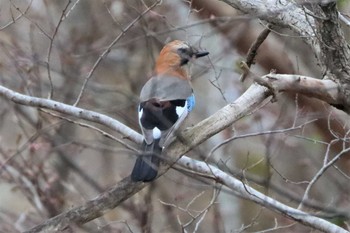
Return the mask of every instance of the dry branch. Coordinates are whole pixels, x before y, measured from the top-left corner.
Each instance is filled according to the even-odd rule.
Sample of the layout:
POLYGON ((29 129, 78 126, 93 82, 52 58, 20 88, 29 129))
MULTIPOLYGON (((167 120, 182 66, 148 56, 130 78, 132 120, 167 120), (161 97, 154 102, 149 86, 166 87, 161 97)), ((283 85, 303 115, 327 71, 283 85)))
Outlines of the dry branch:
POLYGON ((86 120, 104 125, 122 134, 126 138, 130 139, 137 142, 142 142, 142 137, 138 133, 112 118, 102 114, 77 107, 76 107, 52 100, 40 98, 24 95, 14 91, 0 85, 0 95, 13 102, 22 105, 35 107, 48 109, 86 120))
MULTIPOLYGON (((210 117, 188 130, 182 133, 180 139, 171 144, 167 150, 168 155, 172 161, 176 161, 184 154, 217 133, 226 128, 239 119, 255 109, 270 95, 270 91, 263 86, 253 85, 238 99, 233 103, 226 106, 210 117)), ((79 207, 67 211, 39 225, 28 232, 58 231, 75 224, 81 225, 103 215, 110 209, 114 208, 147 185, 140 183, 132 183, 127 177, 118 184, 96 198, 79 207)), ((246 13, 252 14, 273 24, 288 27, 303 37, 317 55, 321 53, 322 46, 318 40, 311 36, 314 32, 312 28, 315 24, 314 19, 306 17, 305 10, 291 2, 281 1, 277 4, 264 1, 227 1, 234 7, 246 13)), ((284 205, 260 193, 216 168, 208 166, 204 163, 194 161, 183 157, 179 162, 190 167, 195 171, 206 172, 216 180, 233 190, 241 196, 258 203, 309 226, 322 231, 335 232, 346 232, 346 231, 328 222, 284 205)), ((142 139, 139 134, 117 121, 104 115, 50 100, 26 96, 0 86, 0 95, 16 103, 35 107, 44 108, 102 124, 115 130, 138 144, 142 139)), ((337 83, 331 80, 320 80, 304 76, 292 75, 269 74, 259 78, 264 83, 268 82, 277 91, 285 91, 305 94, 325 101, 331 104, 339 104, 342 99, 339 92, 337 83)), ((161 167, 160 176, 172 166, 168 164, 161 167)), ((85 87, 83 84, 82 90, 76 103, 78 102, 85 87)))
POLYGON ((343 106, 345 111, 350 112, 350 49, 345 37, 339 21, 339 14, 336 6, 336 2, 331 1, 322 3, 315 7, 314 13, 322 16, 327 19, 315 18, 317 35, 316 35, 320 42, 320 53, 318 54, 318 59, 322 66, 324 72, 332 79, 340 83, 339 88, 342 95, 342 101, 341 105, 343 106))
MULTIPOLYGON (((347 84, 349 80, 348 71, 349 51, 346 47, 346 42, 339 43, 334 45, 329 43, 328 37, 333 38, 334 42, 344 39, 339 27, 335 5, 330 4, 320 7, 326 17, 315 19, 307 15, 308 10, 299 6, 293 2, 282 0, 274 2, 272 1, 224 0, 232 6, 244 12, 265 20, 273 24, 288 27, 302 37, 310 46, 321 61, 332 80, 343 80, 344 87, 340 88, 337 82, 330 80, 321 80, 298 75, 269 74, 262 77, 256 77, 264 83, 269 83, 274 90, 300 93, 323 100, 331 104, 337 105, 347 101, 341 95, 347 96, 348 91, 347 84), (313 28, 317 24, 320 37, 314 35, 313 28), (322 58, 321 54, 332 54, 331 58, 322 58), (335 49, 338 45, 343 46, 340 54, 335 49), (340 61, 340 66, 334 66, 334 61, 340 61), (329 20, 336 23, 330 24, 329 20), (323 38, 320 43, 319 38, 323 38)), ((182 133, 180 139, 171 144, 167 150, 167 154, 171 159, 195 171, 205 173, 234 191, 242 197, 248 199, 311 227, 322 231, 333 232, 346 232, 345 230, 319 218, 312 216, 307 213, 291 208, 260 193, 213 166, 181 156, 220 131, 226 128, 239 119, 245 116, 255 109, 270 95, 270 91, 264 87, 254 84, 238 99, 233 103, 226 106, 210 117, 182 133)), ((134 183, 127 177, 101 195, 79 207, 67 211, 39 225, 28 232, 46 232, 59 231, 76 224, 80 225, 95 219, 121 203, 146 186, 142 183, 134 183)), ((0 87, 0 95, 18 104, 53 110, 58 112, 104 125, 118 132, 135 143, 140 143, 142 138, 138 133, 110 117, 91 111, 50 100, 23 95, 1 86, 0 87)), ((100 59, 107 55, 114 42, 108 48, 101 56, 87 77, 76 102, 78 103, 87 83, 100 59)), ((167 164, 161 168, 160 175, 167 171, 171 165, 167 164)))
MULTIPOLYGON (((271 31, 270 27, 272 26, 268 24, 267 28, 266 28, 262 31, 254 42, 249 49, 247 53, 246 62, 248 68, 250 68, 253 63, 254 65, 254 61, 257 54, 257 52, 260 46, 265 40, 270 33, 271 31)), ((242 82, 244 82, 245 78, 246 78, 247 72, 245 72, 241 75, 240 80, 242 82)))
POLYGON ((287 92, 303 94, 309 97, 317 98, 326 102, 333 105, 340 104, 341 98, 339 90, 338 84, 331 80, 325 79, 323 80, 305 76, 300 75, 278 74, 274 74, 272 73, 259 78, 269 83, 272 88, 277 92, 287 92))
MULTIPOLYGON (((186 131, 180 136, 188 142, 185 144, 177 140, 169 146, 167 153, 174 161, 178 160, 181 156, 210 137, 227 127, 259 106, 268 96, 268 90, 264 87, 256 85, 252 85, 244 94, 233 103, 228 105, 220 110, 215 114, 186 131)), ((76 224, 80 225, 101 216, 109 210, 115 207, 147 185, 143 183, 132 183, 128 177, 121 181, 116 185, 96 198, 79 207, 67 211, 35 227, 27 232, 46 232, 59 231, 65 229, 70 226, 76 224)), ((306 213, 293 209, 275 201, 275 200, 260 193, 218 169, 214 167, 209 167, 204 163, 208 168, 202 167, 201 162, 197 162, 188 158, 184 158, 179 162, 186 166, 197 164, 201 165, 193 168, 196 171, 204 172, 204 169, 209 169, 211 175, 217 180, 243 197, 263 205, 288 217, 317 229, 330 232, 347 232, 335 225, 316 217, 311 216, 306 213)), ((80 116, 84 119, 89 120, 103 124, 114 129, 118 129, 118 132, 127 134, 128 138, 136 142, 140 142, 141 136, 127 127, 109 117, 90 111, 60 103, 50 100, 27 96, 15 92, 0 86, 0 94, 6 98, 16 103, 31 106, 50 109, 74 116, 80 116)), ((160 175, 170 168, 169 163, 161 168, 160 175)))
POLYGON ((322 1, 313 3, 311 7, 312 11, 302 5, 292 1, 281 0, 279 1, 265 1, 259 0, 255 1, 247 0, 223 0, 224 2, 241 11, 268 22, 269 23, 290 29, 308 44, 315 54, 322 68, 329 78, 341 84, 338 86, 340 98, 337 99, 337 107, 348 112, 350 111, 350 68, 349 64, 350 56, 350 50, 346 41, 341 27, 339 21, 339 16, 335 2, 333 1, 322 3, 322 1))
POLYGON ((25 232, 29 233, 42 232, 58 232, 63 230, 70 226, 77 225, 81 225, 101 216, 105 213, 114 208, 146 186, 146 183, 135 183, 130 180, 130 176, 121 181, 115 186, 104 192, 94 199, 85 203, 85 204, 79 207, 74 208, 54 217, 39 225, 25 232))
POLYGON ((272 198, 265 195, 245 184, 241 181, 230 176, 216 167, 207 164, 207 163, 188 158, 183 156, 179 162, 182 166, 186 167, 191 170, 208 176, 212 176, 217 182, 222 184, 235 192, 239 196, 243 198, 254 202, 258 204, 266 207, 285 216, 303 224, 310 226, 315 229, 325 232, 344 233, 349 232, 325 220, 311 215, 305 212, 295 209, 275 200, 272 198))

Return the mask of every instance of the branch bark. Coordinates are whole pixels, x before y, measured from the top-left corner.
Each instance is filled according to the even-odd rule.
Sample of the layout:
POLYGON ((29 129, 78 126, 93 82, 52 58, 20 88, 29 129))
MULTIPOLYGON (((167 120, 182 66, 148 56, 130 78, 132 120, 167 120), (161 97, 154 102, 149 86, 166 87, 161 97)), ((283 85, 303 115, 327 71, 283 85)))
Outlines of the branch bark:
POLYGON ((59 102, 52 100, 35 97, 24 95, 14 91, 0 85, 0 95, 13 102, 22 105, 35 107, 48 109, 86 120, 104 125, 112 129, 121 134, 126 138, 136 142, 141 143, 142 142, 142 138, 137 132, 133 130, 116 120, 108 116, 92 111, 87 110, 82 108, 76 107, 59 102))
POLYGON ((213 177, 218 183, 222 184, 227 187, 233 191, 239 196, 243 198, 254 202, 258 204, 266 207, 285 216, 303 224, 324 232, 346 233, 349 232, 344 229, 325 220, 311 215, 305 212, 295 209, 273 199, 263 194, 249 186, 245 184, 241 181, 234 178, 230 176, 216 167, 207 164, 207 163, 188 158, 189 157, 182 157, 179 162, 183 166, 193 171, 208 175, 213 177))
POLYGON ((299 75, 277 74, 270 73, 260 78, 266 82, 270 83, 275 92, 286 92, 303 94, 309 97, 318 98, 316 99, 322 100, 332 105, 336 105, 341 104, 341 94, 339 91, 339 86, 336 82, 327 79, 323 80, 305 76, 299 75))
POLYGON ((307 11, 309 10, 300 8, 297 3, 292 1, 282 0, 275 1, 255 0, 254 1, 248 0, 221 0, 234 8, 244 13, 251 15, 252 17, 267 21, 268 23, 290 29, 292 31, 301 36, 302 39, 313 48, 316 53, 320 52, 319 51, 319 43, 313 35, 314 33, 313 28, 315 23, 313 18, 306 18, 307 11))
MULTIPOLYGON (((179 138, 181 140, 176 140, 168 147, 167 152, 168 156, 175 162, 184 154, 204 141, 215 134, 226 128, 239 119, 248 114, 259 106, 269 95, 269 90, 254 83, 244 94, 233 103, 226 106, 213 115, 199 123, 195 126, 184 131, 179 138)), ((80 225, 90 221, 101 216, 109 210, 114 208, 137 192, 144 188, 147 184, 139 182, 134 184, 128 176, 116 185, 92 200, 79 207, 74 208, 54 217, 26 232, 32 233, 37 232, 50 232, 61 231, 74 224, 80 225)), ((319 230, 330 232, 347 232, 331 223, 284 205, 244 184, 240 181, 230 176, 219 169, 201 162, 184 157, 180 160, 180 164, 199 172, 203 172, 212 175, 214 179, 231 189, 240 196, 265 206, 288 217, 319 230)), ((0 94, 6 98, 16 103, 26 105, 50 109, 81 118, 94 121, 116 130, 120 133, 125 134, 133 141, 140 143, 142 136, 113 119, 98 113, 67 105, 51 100, 44 99, 33 97, 23 95, 0 86, 0 94)), ((171 163, 161 166, 160 176, 171 167, 171 163)))
MULTIPOLYGON (((180 137, 182 140, 177 140, 168 147, 167 153, 173 162, 177 161, 181 156, 210 137, 229 126, 236 121, 249 113, 263 102, 269 95, 266 88, 258 85, 252 85, 242 96, 233 103, 226 106, 210 117, 204 120, 195 126, 185 131, 180 137), (191 143, 182 143, 185 141, 191 143)), ((141 182, 135 183, 130 180, 129 176, 120 182, 114 187, 94 199, 79 207, 67 211, 27 231, 28 233, 41 232, 51 232, 64 230, 72 224, 76 224, 80 225, 101 216, 109 210, 114 208, 122 202, 146 186, 147 184, 141 182)), ((72 106, 61 104, 55 101, 26 96, 15 92, 0 86, 0 94, 16 103, 26 105, 50 109, 75 116, 83 115, 84 119, 99 120, 98 122, 114 129, 118 129, 118 132, 126 134, 128 138, 140 143, 142 138, 139 134, 133 131, 115 120, 97 113, 72 106), (99 117, 85 117, 90 115, 99 117)), ((170 168, 172 164, 163 164, 159 171, 159 175, 163 174, 170 168)))
POLYGON ((336 2, 330 2, 326 4, 319 4, 319 6, 314 8, 314 13, 324 16, 320 18, 315 18, 316 24, 317 37, 320 41, 320 45, 321 51, 318 57, 326 74, 330 79, 334 80, 340 84, 340 90, 342 94, 342 105, 346 112, 350 113, 350 64, 349 66, 350 58, 350 49, 345 37, 339 21, 339 14, 336 6, 336 2))
MULTIPOLYGON (((271 74, 261 77, 272 83, 274 88, 279 91, 291 91, 306 94, 333 104, 343 104, 349 112, 350 100, 350 72, 349 63, 350 53, 338 22, 338 14, 334 3, 320 5, 319 11, 324 17, 316 19, 306 14, 311 11, 292 2, 284 0, 274 1, 223 0, 235 8, 276 25, 287 27, 299 35, 309 44, 324 67, 330 80, 317 80, 303 76, 291 76, 271 74), (315 25, 317 30, 315 35, 315 25)), ((180 137, 169 146, 166 152, 173 162, 178 161, 192 170, 211 175, 215 180, 233 190, 240 196, 265 206, 288 217, 322 231, 333 232, 348 232, 335 225, 301 211, 296 210, 260 193, 218 169, 201 162, 184 157, 179 158, 184 154, 246 115, 258 107, 271 94, 267 88, 254 84, 238 99, 233 103, 226 106, 210 117, 181 133, 180 137)), ((27 232, 60 231, 65 229, 72 224, 82 224, 103 215, 110 209, 114 208, 147 185, 143 183, 133 183, 128 176, 113 187, 94 199, 81 206, 67 211, 35 227, 27 232)), ((142 137, 138 133, 110 117, 91 111, 50 100, 27 96, 0 86, 0 95, 18 104, 49 109, 83 119, 105 125, 123 135, 131 141, 141 143, 142 137)), ((160 176, 172 166, 168 164, 161 167, 160 176)))
POLYGON ((116 185, 108 190, 104 192, 94 199, 87 202, 81 206, 72 209, 62 213, 48 220, 43 223, 36 226, 26 232, 26 233, 47 232, 58 232, 62 231, 70 226, 75 225, 81 225, 101 216, 110 210, 116 207, 124 201, 145 187, 148 183, 135 183, 131 181, 130 177, 125 178, 116 185))
POLYGON ((326 77, 338 82, 341 96, 340 101, 337 107, 350 113, 350 68, 349 64, 350 58, 350 49, 344 37, 344 34, 340 26, 339 19, 339 15, 336 6, 336 2, 332 1, 327 3, 319 3, 311 4, 310 8, 292 1, 281 0, 277 1, 267 1, 259 0, 255 1, 245 0, 222 0, 231 6, 245 13, 266 21, 269 23, 290 29, 302 38, 310 47, 314 52, 322 68, 325 72, 326 77))

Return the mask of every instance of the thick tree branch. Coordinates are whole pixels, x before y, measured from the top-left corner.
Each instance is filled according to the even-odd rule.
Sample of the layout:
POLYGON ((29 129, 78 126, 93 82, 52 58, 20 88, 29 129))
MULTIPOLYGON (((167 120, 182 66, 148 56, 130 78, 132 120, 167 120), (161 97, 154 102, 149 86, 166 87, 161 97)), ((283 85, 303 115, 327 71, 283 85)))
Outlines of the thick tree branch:
POLYGON ((281 0, 275 1, 268 1, 258 0, 254 1, 246 0, 222 0, 234 8, 275 25, 289 28, 303 39, 307 43, 314 52, 319 62, 327 75, 326 77, 339 82, 339 86, 341 97, 337 107, 350 113, 350 49, 344 37, 344 34, 339 22, 339 15, 337 10, 335 1, 324 3, 316 3, 309 7, 297 3, 292 1, 281 0))
POLYGON ((48 109, 52 110, 82 119, 101 124, 106 126, 116 131, 121 134, 126 138, 138 142, 142 142, 142 137, 138 133, 112 118, 102 114, 92 111, 87 110, 69 105, 59 102, 47 99, 40 98, 24 95, 14 91, 0 85, 0 95, 13 102, 22 105, 35 107, 48 109))
POLYGON ((323 18, 315 18, 316 24, 317 37, 320 41, 321 52, 318 58, 324 70, 328 77, 340 83, 340 90, 342 94, 342 104, 347 112, 350 113, 350 49, 345 37, 339 21, 339 14, 336 6, 336 2, 330 2, 326 4, 320 4, 319 7, 314 7, 314 13, 324 16, 323 18))
MULTIPOLYGON (((187 130, 180 135, 180 139, 171 144, 167 150, 167 154, 174 161, 178 160, 181 156, 207 139, 217 133, 226 128, 239 119, 248 114, 259 106, 269 95, 269 91, 264 87, 253 84, 244 94, 233 103, 226 106, 213 115, 187 130)), ((76 224, 80 225, 90 221, 101 216, 109 210, 114 208, 146 186, 147 184, 139 182, 134 184, 128 176, 116 185, 92 200, 79 207, 74 208, 54 217, 28 231, 29 232, 51 232, 60 231, 72 225, 76 224)), ((240 196, 265 206, 288 217, 319 230, 331 232, 346 232, 346 231, 328 222, 318 218, 284 205, 244 184, 218 169, 212 166, 208 167, 205 163, 195 161, 188 158, 181 158, 180 163, 197 171, 210 174, 216 180, 231 189, 240 196)), ((6 98, 16 103, 31 106, 49 109, 99 123, 116 130, 121 133, 126 134, 128 138, 135 142, 140 143, 142 136, 113 119, 97 113, 50 100, 27 96, 15 92, 0 86, 0 94, 6 98)), ((161 176, 171 165, 167 164, 162 166, 160 173, 161 176)))
POLYGON ((110 210, 116 207, 131 196, 139 191, 146 186, 146 183, 135 183, 130 180, 130 177, 125 178, 116 185, 108 190, 104 192, 94 199, 87 202, 81 206, 71 209, 48 220, 25 232, 28 233, 43 232, 58 232, 62 231, 68 227, 74 225, 81 225, 101 216, 106 213, 110 210))
MULTIPOLYGON (((215 167, 202 162, 196 161, 182 155, 194 148, 212 136, 229 127, 236 121, 254 111, 271 95, 281 91, 299 93, 325 101, 333 105, 340 105, 350 112, 350 70, 349 65, 350 51, 338 21, 339 15, 334 2, 326 1, 317 1, 312 7, 300 5, 294 1, 286 0, 222 0, 250 16, 264 20, 271 24, 288 28, 303 39, 313 50, 328 79, 321 80, 299 75, 292 75, 270 74, 260 77, 255 76, 254 80, 262 85, 253 84, 242 96, 233 103, 226 106, 213 115, 194 126, 180 133, 177 138, 166 150, 170 163, 162 165, 159 175, 164 174, 176 161, 181 165, 214 180, 231 190, 240 197, 250 200, 301 223, 324 232, 348 232, 343 229, 329 222, 305 212, 287 206, 259 192, 248 185, 215 167), (321 6, 320 2, 330 2, 321 6)), ((127 177, 94 199, 54 217, 35 227, 27 232, 50 232, 61 231, 72 225, 81 225, 103 215, 145 187, 146 183, 134 183, 127 177)), ((21 94, 0 86, 0 95, 17 104, 52 110, 67 115, 101 124, 116 131, 132 142, 138 143, 142 142, 142 136, 133 130, 112 118, 99 113, 68 105, 55 101, 28 96, 21 94)), ((77 104, 91 75, 97 66, 99 62, 98 60, 86 79, 76 102, 77 104)), ((100 60, 108 53, 111 46, 101 54, 100 60)), ((138 17, 128 26, 132 27, 139 19, 138 17)), ((148 12, 151 8, 142 13, 139 17, 148 12)), ((122 29, 121 37, 127 31, 122 29)), ((162 2, 157 0, 154 6, 162 2)))
MULTIPOLYGON (((228 105, 220 110, 215 114, 183 133, 180 137, 182 140, 177 140, 172 143, 167 150, 169 157, 174 161, 178 160, 181 156, 210 137, 219 132, 250 112, 262 103, 269 95, 265 87, 256 85, 252 85, 242 96, 233 103, 228 105)), ((133 183, 128 176, 114 187, 94 199, 79 207, 70 210, 50 219, 28 231, 32 233, 36 232, 59 231, 65 229, 73 224, 82 224, 101 216, 109 210, 114 208, 147 185, 141 182, 133 183)), ((59 102, 22 95, 3 87, 0 90, 0 94, 17 103, 27 105, 46 108, 57 111, 76 116, 78 112, 85 111, 82 109, 58 103, 59 102)), ((119 132, 127 132, 128 138, 140 143, 141 134, 131 134, 126 126, 122 127, 117 127, 119 132)), ((171 164, 163 164, 159 172, 160 176, 170 168, 171 164)), ((112 125, 110 121, 101 121, 97 122, 109 126, 120 125, 116 120, 112 125)), ((101 114, 97 114, 91 111, 86 111, 93 115, 98 115, 100 119, 104 119, 101 114)), ((108 117, 107 120, 114 120, 108 117)))
POLYGON ((258 78, 270 83, 275 92, 280 92, 284 91, 287 92, 303 94, 309 97, 318 98, 316 99, 322 100, 332 105, 336 105, 341 103, 341 94, 339 91, 339 85, 335 82, 327 79, 323 80, 305 76, 300 75, 274 74, 272 73, 258 78))
POLYGON ((313 30, 314 22, 314 18, 306 18, 307 9, 302 9, 297 3, 293 1, 283 0, 269 1, 263 0, 221 0, 230 5, 236 9, 242 12, 250 15, 255 18, 258 18, 264 20, 273 25, 280 26, 284 28, 288 28, 294 32, 298 35, 300 35, 303 40, 308 43, 313 50, 318 54, 319 48, 318 41, 315 39, 313 30))

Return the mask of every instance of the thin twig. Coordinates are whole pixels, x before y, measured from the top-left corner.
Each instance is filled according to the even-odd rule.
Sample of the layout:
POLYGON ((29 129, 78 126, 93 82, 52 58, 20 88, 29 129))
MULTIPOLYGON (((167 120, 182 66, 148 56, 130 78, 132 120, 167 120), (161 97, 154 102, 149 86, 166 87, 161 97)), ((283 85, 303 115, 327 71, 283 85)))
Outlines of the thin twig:
POLYGON ((225 172, 216 167, 209 165, 204 162, 196 160, 184 156, 177 162, 188 169, 196 171, 200 173, 213 174, 216 178, 216 182, 222 184, 231 190, 240 197, 254 202, 260 205, 282 214, 302 224, 312 226, 312 228, 317 229, 324 232, 340 232, 345 233, 349 232, 342 228, 323 219, 313 216, 308 213, 288 206, 280 202, 273 198, 269 197, 247 185, 242 183, 243 182, 232 177, 225 172))
POLYGON ((50 89, 48 97, 48 99, 51 99, 53 96, 54 89, 52 80, 50 66, 51 56, 53 45, 54 40, 56 36, 61 24, 65 18, 68 7, 71 3, 71 0, 68 0, 63 10, 58 23, 57 24, 51 37, 49 37, 50 41, 48 51, 47 50, 46 64, 47 72, 50 85, 50 89))
POLYGON ((142 189, 149 183, 136 183, 131 181, 130 176, 121 181, 116 185, 92 200, 88 201, 84 205, 77 207, 73 208, 54 217, 42 223, 27 231, 26 233, 49 232, 57 232, 66 229, 69 225, 74 224, 80 225, 101 216, 109 210, 114 208, 120 204, 128 198, 142 189))
POLYGON ((73 106, 77 106, 79 104, 88 82, 92 76, 92 75, 104 57, 108 55, 114 45, 125 35, 128 30, 132 27, 146 14, 160 3, 161 3, 161 0, 158 0, 143 12, 136 17, 126 28, 122 29, 122 31, 109 45, 106 49, 99 57, 94 64, 87 75, 82 86, 79 94, 73 106))
POLYGON ((44 35, 48 38, 51 39, 50 35, 40 26, 30 18, 26 16, 26 14, 20 10, 20 8, 15 5, 14 4, 12 1, 10 1, 13 7, 26 19, 38 28, 43 34, 44 35))
MULTIPOLYGON (((122 42, 115 46, 113 47, 115 48, 124 47, 130 44, 134 43, 138 41, 147 39, 149 37, 153 37, 163 35, 170 34, 174 32, 181 31, 191 28, 199 26, 204 24, 208 24, 213 22, 220 23, 228 23, 238 21, 244 21, 250 19, 251 19, 251 17, 242 15, 243 16, 227 17, 218 17, 201 20, 198 21, 191 24, 179 26, 175 27, 175 26, 169 29, 162 30, 157 32, 149 31, 145 34, 132 38, 128 39, 126 42, 122 42)), ((94 51, 84 53, 83 55, 74 55, 74 57, 81 57, 85 56, 90 55, 99 51, 103 51, 109 48, 108 47, 108 46, 100 48, 92 50, 94 51)))
POLYGON ((113 135, 106 132, 92 125, 91 125, 81 122, 76 121, 63 116, 61 116, 52 112, 48 111, 44 109, 41 109, 39 110, 53 116, 64 120, 87 128, 92 129, 98 132, 102 135, 113 140, 118 142, 130 150, 137 152, 139 151, 135 148, 126 143, 122 140, 118 138, 113 135))
MULTIPOLYGON (((27 13, 30 8, 32 4, 33 0, 31 0, 28 5, 23 12, 20 12, 19 10, 20 15, 19 15, 15 18, 12 17, 12 21, 11 21, 3 26, 1 28, 0 26, 0 31, 8 27, 13 24, 23 16, 27 13)), ((11 3, 16 9, 17 10, 18 10, 16 6, 13 5, 12 0, 11 3)))
POLYGON ((350 152, 350 147, 340 152, 330 161, 321 168, 312 179, 307 187, 305 191, 301 202, 298 207, 298 209, 302 209, 304 206, 304 204, 303 203, 308 199, 309 195, 309 193, 311 189, 321 176, 325 173, 328 168, 335 164, 335 162, 339 160, 343 155, 346 155, 346 153, 350 152))
MULTIPOLYGON (((271 102, 275 102, 276 101, 277 91, 273 86, 271 82, 269 82, 268 78, 267 80, 257 75, 250 71, 248 64, 246 64, 243 60, 240 64, 241 69, 243 70, 243 74, 248 75, 257 83, 262 86, 266 87, 270 92, 272 96, 271 102)), ((273 69, 270 74, 274 74, 275 71, 273 69)))
POLYGON ((276 130, 272 130, 260 132, 252 133, 241 135, 234 136, 227 139, 212 148, 205 160, 206 161, 210 158, 215 151, 222 146, 237 139, 239 139, 249 137, 259 136, 269 134, 275 134, 284 133, 301 129, 306 126, 306 125, 316 121, 318 119, 314 119, 306 122, 298 126, 293 126, 289 128, 276 130))
POLYGON ((52 100, 35 97, 24 95, 9 89, 0 85, 0 96, 2 96, 18 104, 35 107, 48 109, 62 113, 82 119, 94 122, 104 125, 122 134, 126 138, 130 139, 135 142, 142 143, 142 136, 135 131, 126 126, 120 122, 110 117, 103 114, 88 110, 76 107, 52 100))
MULTIPOLYGON (((247 57, 245 62, 247 65, 249 69, 253 63, 254 65, 254 60, 257 54, 257 52, 262 43, 263 43, 271 31, 271 24, 268 24, 266 28, 262 31, 254 42, 249 49, 247 53, 247 57)), ((243 82, 248 74, 248 73, 244 71, 240 78, 240 81, 243 82)))

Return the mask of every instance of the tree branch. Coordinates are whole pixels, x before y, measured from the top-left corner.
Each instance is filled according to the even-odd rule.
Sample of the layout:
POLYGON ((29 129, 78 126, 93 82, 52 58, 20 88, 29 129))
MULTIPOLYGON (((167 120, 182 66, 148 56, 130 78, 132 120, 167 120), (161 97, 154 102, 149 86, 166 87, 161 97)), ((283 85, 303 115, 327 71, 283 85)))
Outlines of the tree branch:
POLYGON ((52 110, 82 119, 101 124, 106 126, 116 131, 124 136, 123 137, 141 144, 142 141, 142 136, 135 131, 126 126, 118 121, 106 115, 76 107, 59 102, 52 100, 35 97, 24 95, 14 91, 0 85, 0 95, 11 101, 18 104, 35 107, 48 109, 52 110))
MULTIPOLYGON (((246 61, 245 62, 248 68, 250 68, 252 64, 256 63, 254 61, 257 54, 257 52, 262 43, 266 40, 267 36, 269 35, 271 31, 270 26, 271 28, 271 25, 267 25, 267 29, 266 27, 259 35, 249 49, 247 53, 246 61)), ((244 81, 248 72, 245 72, 241 75, 240 80, 241 82, 245 82, 244 81)))
MULTIPOLYGON (((191 143, 183 143, 178 140, 171 144, 167 150, 168 155, 175 161, 182 155, 207 139, 230 125, 237 120, 249 113, 268 97, 268 91, 264 87, 256 85, 252 85, 242 96, 233 103, 228 105, 210 117, 206 119, 190 129, 185 131, 180 137, 186 141, 191 143)), ((63 230, 72 224, 82 224, 87 222, 102 215, 110 209, 114 208, 147 185, 141 182, 133 183, 128 176, 114 187, 110 189, 96 198, 79 207, 70 210, 50 219, 27 232, 42 232, 63 230)), ((124 135, 130 140, 139 143, 142 141, 142 136, 128 127, 113 119, 102 114, 76 107, 64 104, 56 101, 34 97, 27 96, 13 91, 7 88, 0 86, 0 95, 13 102, 23 105, 48 109, 102 124, 124 135)), ((160 176, 169 169, 172 164, 166 164, 161 167, 159 174, 160 176)))
POLYGON ((72 225, 81 225, 101 216, 106 213, 110 210, 116 207, 124 201, 145 187, 149 183, 135 183, 131 181, 130 176, 122 180, 116 185, 108 190, 104 192, 97 197, 91 200, 80 206, 67 211, 60 214, 46 221, 42 224, 40 224, 29 230, 25 233, 46 232, 57 232, 62 231, 68 227, 72 225))
POLYGON ((312 11, 302 5, 292 1, 281 0, 275 1, 268 1, 258 0, 254 1, 248 0, 222 0, 234 8, 275 25, 289 28, 303 39, 310 47, 314 52, 319 62, 329 78, 338 82, 340 91, 337 107, 350 113, 350 50, 344 37, 344 34, 339 22, 339 15, 336 6, 336 2, 332 1, 325 3, 316 3, 311 6, 312 11))
POLYGON ((320 19, 316 18, 316 27, 317 37, 319 38, 321 51, 318 57, 324 71, 330 78, 340 83, 340 91, 342 94, 342 103, 340 103, 344 108, 346 112, 350 113, 350 64, 349 66, 350 58, 350 49, 346 40, 345 39, 344 34, 339 21, 339 16, 336 4, 336 2, 331 2, 324 4, 320 4, 319 7, 314 7, 315 14, 324 15, 327 19, 320 19))
POLYGON ((178 162, 183 166, 190 170, 204 174, 208 176, 212 176, 218 183, 222 184, 232 190, 236 194, 242 198, 252 201, 269 209, 279 213, 285 216, 303 224, 324 232, 345 233, 349 232, 342 228, 325 220, 311 215, 307 213, 288 206, 272 198, 265 195, 249 186, 245 184, 241 181, 231 176, 217 168, 204 162, 199 161, 183 156, 178 162))
POLYGON ((125 35, 128 30, 132 27, 145 15, 155 7, 161 3, 161 0, 157 0, 149 7, 144 11, 137 16, 129 25, 125 27, 119 35, 113 40, 99 57, 94 64, 87 75, 82 86, 79 94, 74 104, 74 107, 78 105, 81 99, 86 87, 88 82, 92 76, 92 75, 102 60, 104 58, 108 55, 114 45, 125 35))
MULTIPOLYGON (((246 92, 233 103, 226 106, 213 115, 199 123, 195 126, 183 132, 180 138, 185 140, 175 140, 167 149, 167 154, 173 161, 177 161, 181 156, 210 137, 227 127, 259 106, 269 95, 269 91, 264 87, 253 84, 246 92)), ((73 224, 83 224, 101 216, 105 213, 114 208, 137 192, 144 188, 148 184, 140 182, 133 183, 128 176, 116 185, 92 200, 79 207, 74 208, 52 218, 28 231, 28 233, 61 231, 73 224)), ((193 160, 184 157, 179 160, 180 164, 195 171, 202 172, 209 174, 216 180, 231 189, 240 196, 265 206, 288 217, 319 230, 331 232, 346 232, 346 231, 326 221, 282 204, 235 179, 217 168, 207 165, 206 163, 193 160)), ((129 139, 138 143, 141 142, 142 136, 112 118, 97 113, 50 100, 27 96, 18 93, 1 86, 0 87, 0 95, 14 102, 19 104, 49 109, 99 123, 116 130, 122 134, 126 134, 129 139)), ((171 164, 161 166, 160 175, 170 168, 171 164)))
POLYGON ((306 12, 310 12, 306 9, 302 9, 297 3, 293 1, 281 0, 272 1, 258 0, 221 0, 234 8, 242 12, 250 15, 255 18, 258 18, 264 20, 273 25, 282 26, 280 27, 288 28, 294 32, 302 38, 315 52, 319 51, 319 43, 314 36, 313 28, 314 24, 314 18, 306 19, 306 12))
POLYGON ((331 80, 325 79, 323 80, 305 76, 300 75, 278 74, 271 73, 258 78, 270 83, 275 92, 280 92, 284 91, 287 92, 303 94, 309 97, 318 98, 316 99, 322 100, 332 105, 336 105, 341 103, 341 94, 339 91, 339 85, 335 82, 331 80))

